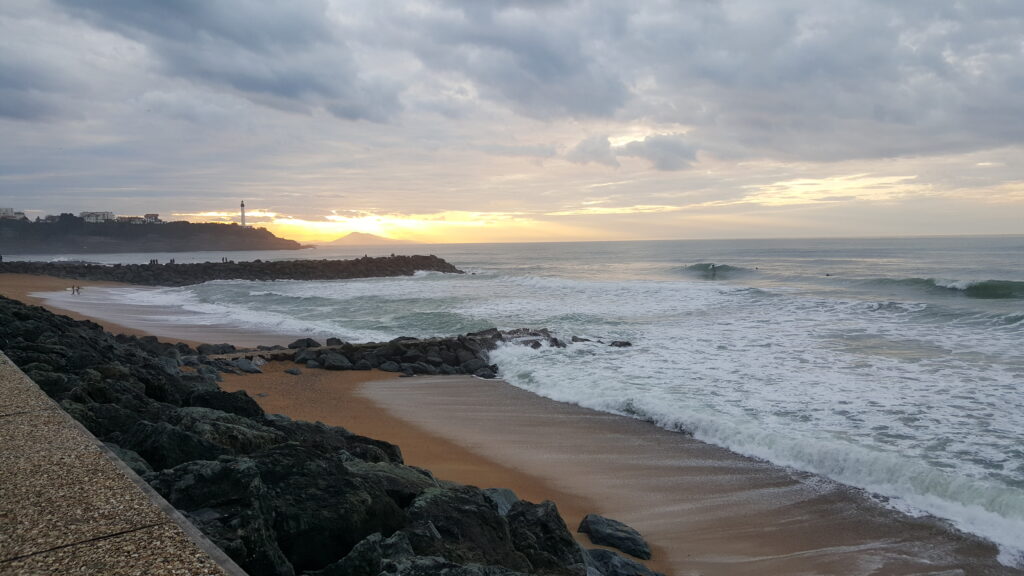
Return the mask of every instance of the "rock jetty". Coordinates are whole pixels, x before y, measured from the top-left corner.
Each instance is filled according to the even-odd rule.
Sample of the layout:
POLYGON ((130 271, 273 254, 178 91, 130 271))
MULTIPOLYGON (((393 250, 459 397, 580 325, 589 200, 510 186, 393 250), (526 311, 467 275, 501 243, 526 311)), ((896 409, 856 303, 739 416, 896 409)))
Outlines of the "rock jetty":
POLYGON ((308 260, 225 262, 215 262, 184 264, 166 263, 104 265, 78 262, 52 262, 6 261, 0 262, 0 273, 12 273, 46 275, 79 280, 110 281, 153 286, 183 286, 215 280, 327 280, 414 275, 417 271, 431 271, 460 274, 464 272, 440 258, 432 255, 392 256, 385 257, 365 257, 349 260, 308 260))
MULTIPOLYGON (((503 576, 522 574, 610 576, 637 573, 637 565, 603 551, 587 551, 575 543, 552 502, 524 502, 507 490, 485 490, 436 480, 428 471, 404 465, 399 447, 352 433, 344 429, 267 414, 244 392, 226 393, 215 384, 222 370, 239 370, 232 360, 203 355, 187 345, 106 333, 96 323, 77 321, 0 296, 0 349, 48 394, 108 446, 252 576, 422 575, 503 576)), ((510 337, 494 331, 475 338, 478 344, 510 337)), ((411 347, 392 342, 392 351, 411 347)))

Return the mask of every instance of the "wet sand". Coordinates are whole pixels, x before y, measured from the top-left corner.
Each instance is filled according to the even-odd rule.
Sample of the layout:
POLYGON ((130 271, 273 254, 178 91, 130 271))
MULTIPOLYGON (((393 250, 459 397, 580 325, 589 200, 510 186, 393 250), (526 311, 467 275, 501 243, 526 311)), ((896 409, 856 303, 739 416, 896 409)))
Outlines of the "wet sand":
MULTIPOLYGON (((145 329, 130 327, 108 319, 112 315, 92 314, 83 314, 66 305, 74 305, 73 298, 78 298, 69 291, 72 285, 81 286, 83 295, 87 295, 92 287, 113 288, 134 287, 129 284, 95 281, 82 281, 50 276, 0 273, 0 295, 33 305, 45 307, 55 313, 65 315, 77 320, 90 320, 104 327, 107 331, 138 336, 157 335, 145 329), (33 295, 37 293, 50 293, 49 297, 33 295)), ((185 338, 164 336, 165 340, 180 341, 192 344, 196 342, 185 338)))
POLYGON ((172 324, 153 318, 160 315, 186 317, 180 310, 169 307, 158 308, 126 305, 110 298, 108 294, 97 294, 93 289, 108 289, 129 288, 135 290, 151 290, 155 288, 115 282, 83 281, 47 276, 0 273, 0 294, 30 304, 43 306, 55 312, 80 320, 89 319, 99 324, 112 333, 121 333, 139 336, 152 335, 167 341, 187 343, 194 346, 199 343, 229 343, 243 347, 282 344, 306 335, 260 333, 245 329, 228 326, 209 326, 185 322, 172 324), (83 287, 80 294, 73 296, 69 289, 72 284, 83 287))

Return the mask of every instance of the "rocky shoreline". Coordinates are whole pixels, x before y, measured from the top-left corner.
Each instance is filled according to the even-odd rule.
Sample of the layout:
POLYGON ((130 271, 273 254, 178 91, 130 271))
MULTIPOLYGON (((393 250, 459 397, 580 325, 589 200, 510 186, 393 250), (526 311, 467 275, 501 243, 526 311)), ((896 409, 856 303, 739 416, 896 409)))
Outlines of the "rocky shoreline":
POLYGON ((348 260, 308 260, 225 262, 215 262, 184 264, 166 263, 104 265, 78 262, 0 261, 0 273, 44 275, 80 280, 107 281, 154 286, 183 286, 215 280, 327 280, 397 276, 410 276, 419 271, 431 271, 460 274, 464 273, 441 258, 432 255, 392 256, 385 257, 365 257, 348 260))
POLYGON ((106 444, 251 575, 420 575, 435 574, 495 576, 530 574, 606 576, 655 574, 636 561, 607 550, 586 550, 577 544, 551 501, 538 504, 522 501, 508 490, 484 489, 439 481, 429 471, 404 465, 399 447, 338 428, 267 414, 244 392, 226 393, 216 385, 222 371, 243 372, 254 359, 277 354, 315 354, 302 363, 331 369, 332 354, 343 357, 354 368, 392 363, 402 371, 457 369, 467 374, 490 368, 486 351, 508 340, 529 345, 551 337, 542 331, 504 333, 494 330, 455 338, 356 345, 333 341, 327 348, 300 341, 294 347, 240 352, 218 344, 201 350, 148 337, 114 336, 92 322, 81 322, 0 297, 0 349, 69 413, 106 444))

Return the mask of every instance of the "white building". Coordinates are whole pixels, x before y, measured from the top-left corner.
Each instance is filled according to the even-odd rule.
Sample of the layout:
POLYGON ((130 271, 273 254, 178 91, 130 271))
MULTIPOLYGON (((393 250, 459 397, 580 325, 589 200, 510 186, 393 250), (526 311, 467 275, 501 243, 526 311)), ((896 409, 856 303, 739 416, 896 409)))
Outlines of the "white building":
POLYGON ((89 223, 99 223, 116 220, 115 214, 111 212, 80 212, 79 217, 89 223))

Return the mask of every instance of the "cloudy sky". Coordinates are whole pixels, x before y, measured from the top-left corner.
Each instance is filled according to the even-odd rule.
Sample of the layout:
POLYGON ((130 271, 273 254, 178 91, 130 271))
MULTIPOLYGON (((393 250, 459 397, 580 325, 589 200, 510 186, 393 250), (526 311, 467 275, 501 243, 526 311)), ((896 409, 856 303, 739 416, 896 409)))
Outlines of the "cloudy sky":
POLYGON ((243 199, 253 220, 283 235, 315 242, 358 231, 432 242, 845 236, 1024 233, 1024 3, 1016 1, 870 0, 693 0, 626 2, 618 0, 452 0, 385 2, 378 0, 4 0, 0 5, 0 204, 36 215, 101 209, 123 214, 160 213, 164 219, 214 220, 234 217, 243 199))

